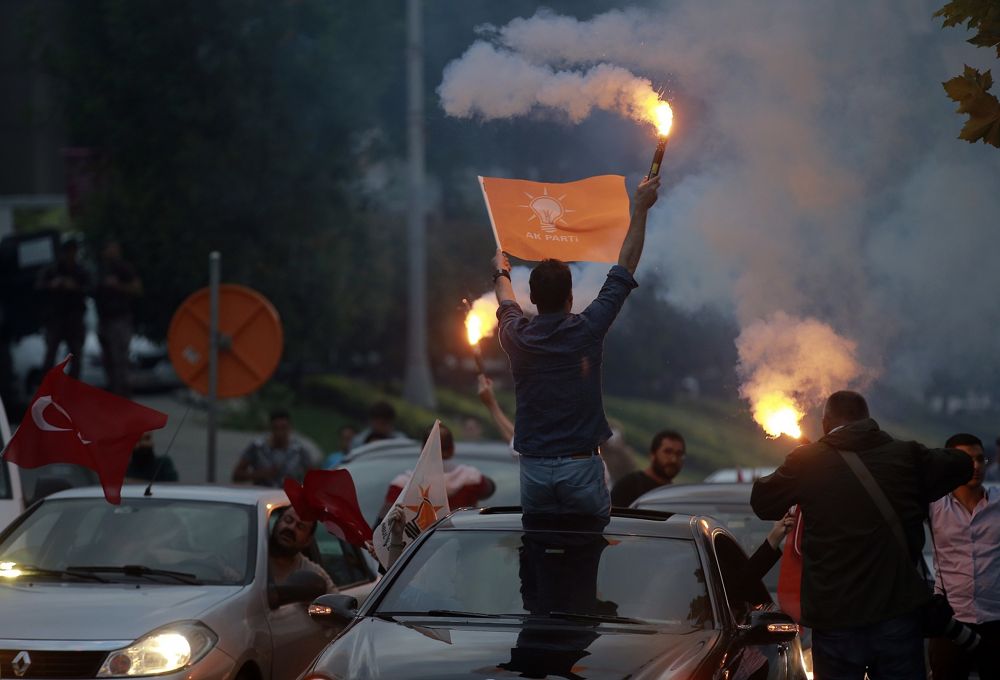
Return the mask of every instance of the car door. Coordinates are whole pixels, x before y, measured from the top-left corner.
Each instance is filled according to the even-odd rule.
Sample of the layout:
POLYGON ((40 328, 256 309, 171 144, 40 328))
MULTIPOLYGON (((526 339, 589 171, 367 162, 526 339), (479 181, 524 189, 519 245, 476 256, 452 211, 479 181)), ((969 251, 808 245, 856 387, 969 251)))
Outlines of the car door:
MULTIPOLYGON (((727 606, 733 622, 737 625, 748 623, 750 612, 756 607, 770 603, 770 596, 757 575, 749 575, 749 560, 739 545, 727 534, 719 532, 712 538, 727 606)), ((760 645, 746 645, 741 643, 737 634, 733 657, 734 663, 731 675, 732 679, 775 680, 793 680, 795 665, 791 662, 792 646, 786 643, 775 643, 760 645)))

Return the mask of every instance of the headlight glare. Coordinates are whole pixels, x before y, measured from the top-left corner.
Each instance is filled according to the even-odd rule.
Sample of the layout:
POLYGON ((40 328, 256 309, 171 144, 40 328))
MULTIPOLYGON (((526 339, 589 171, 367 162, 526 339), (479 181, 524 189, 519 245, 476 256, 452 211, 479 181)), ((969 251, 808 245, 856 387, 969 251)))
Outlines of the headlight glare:
POLYGON ((200 623, 191 621, 173 624, 156 630, 140 638, 129 647, 109 653, 98 673, 98 677, 107 678, 157 675, 177 671, 200 660, 217 643, 217 636, 208 628, 200 623))

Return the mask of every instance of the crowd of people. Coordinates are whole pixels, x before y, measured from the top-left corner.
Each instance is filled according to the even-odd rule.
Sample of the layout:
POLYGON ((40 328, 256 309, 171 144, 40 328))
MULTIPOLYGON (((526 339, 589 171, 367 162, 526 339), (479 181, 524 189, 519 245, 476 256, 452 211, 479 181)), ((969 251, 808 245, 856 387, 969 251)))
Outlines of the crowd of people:
MULTIPOLYGON (((781 556, 781 541, 797 521, 802 525, 801 623, 812 628, 814 670, 823 679, 926 678, 924 637, 931 637, 928 658, 935 678, 966 678, 974 668, 981 678, 1000 678, 1000 499, 983 485, 988 462, 981 439, 966 433, 955 434, 938 449, 892 438, 871 418, 865 398, 857 392, 837 391, 825 403, 821 439, 795 448, 775 472, 754 481, 750 504, 759 517, 776 524, 749 564, 762 576, 781 556), (932 565, 924 565, 925 522, 932 538, 932 565)), ((650 490, 672 483, 682 470, 687 450, 683 434, 666 428, 650 441, 648 465, 630 470, 629 455, 616 450, 614 432, 604 413, 601 384, 604 339, 636 283, 634 276, 642 251, 647 213, 657 199, 659 179, 644 180, 635 193, 632 216, 619 256, 597 297, 580 314, 573 313, 572 274, 566 263, 545 259, 530 273, 530 299, 539 313, 528 317, 514 294, 507 256, 498 250, 493 261, 499 340, 509 359, 517 408, 512 420, 498 404, 490 378, 479 376, 479 396, 519 463, 521 508, 526 522, 559 514, 608 520, 613 506, 625 507, 650 490)), ((231 476, 234 481, 279 488, 286 477, 301 480, 310 466, 336 466, 353 448, 376 441, 401 437, 391 404, 376 403, 364 428, 346 426, 340 430, 341 448, 316 462, 293 434, 288 411, 271 412, 269 435, 254 440, 243 452, 231 476)), ((109 353, 128 331, 127 304, 142 288, 115 248, 106 249, 105 302, 98 304, 109 353)), ((473 467, 456 462, 453 432, 441 427, 441 447, 451 507, 474 506, 489 499, 495 483, 473 467)), ((296 569, 323 570, 300 555, 316 527, 287 510, 272 532, 272 568, 279 579, 296 569)), ((73 268, 74 252, 67 249, 54 273, 43 281, 65 311, 78 310, 88 281, 73 268)), ((394 503, 412 471, 401 470, 388 486, 382 511, 399 534, 403 520, 394 503)), ((133 463, 137 473, 163 467, 147 441, 133 463)), ((78 343, 78 328, 52 326, 51 339, 78 343)), ((471 437, 482 436, 482 423, 465 421, 461 430, 471 437)))

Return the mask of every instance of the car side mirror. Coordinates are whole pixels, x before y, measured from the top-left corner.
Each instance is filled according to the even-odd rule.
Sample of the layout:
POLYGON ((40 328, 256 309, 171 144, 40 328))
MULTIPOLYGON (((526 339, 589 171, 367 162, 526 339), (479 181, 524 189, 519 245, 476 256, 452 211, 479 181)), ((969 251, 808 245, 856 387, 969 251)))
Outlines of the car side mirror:
POLYGON ((308 614, 313 620, 326 627, 344 627, 356 617, 359 604, 357 598, 343 594, 328 594, 318 598, 309 605, 308 614))
POLYGON ((738 627, 745 644, 754 645, 760 645, 778 642, 787 642, 792 640, 799 634, 799 626, 785 612, 770 610, 755 610, 750 613, 748 623, 738 627))
POLYGON ((326 593, 327 589, 326 583, 320 575, 308 570, 299 570, 290 574, 282 584, 269 583, 267 591, 269 608, 275 609, 286 604, 309 602, 326 593))

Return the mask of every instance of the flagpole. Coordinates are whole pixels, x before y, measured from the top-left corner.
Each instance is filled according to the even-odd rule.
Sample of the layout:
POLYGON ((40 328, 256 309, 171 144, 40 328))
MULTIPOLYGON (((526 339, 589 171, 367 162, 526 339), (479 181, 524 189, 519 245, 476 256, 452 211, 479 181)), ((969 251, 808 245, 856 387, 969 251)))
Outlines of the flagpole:
POLYGON ((485 188, 484 177, 482 176, 478 176, 478 180, 482 191, 487 210, 488 215, 495 240, 498 249, 501 248, 499 237, 488 195, 485 188))
POLYGON ((216 483, 216 469, 218 374, 219 328, 219 295, 221 272, 221 257, 219 251, 212 251, 209 256, 210 319, 210 332, 208 393, 207 462, 207 482, 216 483))

